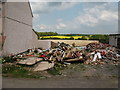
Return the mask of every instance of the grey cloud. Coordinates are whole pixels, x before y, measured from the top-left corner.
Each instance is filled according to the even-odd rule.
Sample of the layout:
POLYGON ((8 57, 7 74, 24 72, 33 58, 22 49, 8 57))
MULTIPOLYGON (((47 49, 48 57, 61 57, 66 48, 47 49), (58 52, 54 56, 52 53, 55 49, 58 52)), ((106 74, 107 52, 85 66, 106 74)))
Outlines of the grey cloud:
POLYGON ((48 6, 54 7, 55 6, 61 6, 62 2, 50 2, 49 1, 48 6))

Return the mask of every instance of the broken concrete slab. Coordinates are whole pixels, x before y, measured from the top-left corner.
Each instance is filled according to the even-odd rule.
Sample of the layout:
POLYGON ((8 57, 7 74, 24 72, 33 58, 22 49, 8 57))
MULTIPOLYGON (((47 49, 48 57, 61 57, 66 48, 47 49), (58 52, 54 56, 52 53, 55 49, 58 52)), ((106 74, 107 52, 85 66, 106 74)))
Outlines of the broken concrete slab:
POLYGON ((19 64, 32 65, 33 65, 38 62, 43 60, 43 58, 31 57, 30 57, 25 60, 19 61, 18 64, 19 64))
POLYGON ((51 68, 54 67, 54 63, 50 63, 46 61, 42 61, 44 62, 40 62, 37 66, 33 71, 43 71, 51 68))

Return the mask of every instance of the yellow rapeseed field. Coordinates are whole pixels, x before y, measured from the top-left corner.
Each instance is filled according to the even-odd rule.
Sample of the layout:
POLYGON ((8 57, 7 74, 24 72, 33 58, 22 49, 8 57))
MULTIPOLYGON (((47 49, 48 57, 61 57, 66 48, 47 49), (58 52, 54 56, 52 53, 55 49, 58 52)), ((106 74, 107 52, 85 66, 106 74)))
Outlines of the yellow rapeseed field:
MULTIPOLYGON (((71 38, 71 37, 75 39, 82 38, 82 36, 42 36, 39 38, 57 38, 64 39, 67 38, 65 39, 71 38)), ((89 39, 89 38, 88 37, 88 39, 89 39)))

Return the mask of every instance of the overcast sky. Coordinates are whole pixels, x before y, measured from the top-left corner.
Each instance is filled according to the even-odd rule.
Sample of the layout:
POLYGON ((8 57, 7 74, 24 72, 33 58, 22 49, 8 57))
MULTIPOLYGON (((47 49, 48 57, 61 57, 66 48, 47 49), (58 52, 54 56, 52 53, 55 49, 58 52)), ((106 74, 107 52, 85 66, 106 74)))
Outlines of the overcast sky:
POLYGON ((101 2, 64 2, 31 2, 31 5, 34 17, 33 20, 33 26, 36 31, 41 32, 48 32, 50 31, 60 33, 78 34, 109 34, 118 33, 118 3, 116 2, 109 2, 105 3, 101 2))

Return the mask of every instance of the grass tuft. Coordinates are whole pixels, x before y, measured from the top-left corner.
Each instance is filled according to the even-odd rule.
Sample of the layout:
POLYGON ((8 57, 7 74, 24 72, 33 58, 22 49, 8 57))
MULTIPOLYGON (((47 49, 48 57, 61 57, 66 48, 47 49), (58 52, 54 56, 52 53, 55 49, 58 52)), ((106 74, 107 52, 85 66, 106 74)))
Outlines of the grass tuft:
POLYGON ((24 67, 16 65, 4 65, 2 69, 2 75, 6 77, 10 77, 21 78, 44 78, 42 77, 47 78, 45 77, 40 75, 28 70, 24 67))
POLYGON ((63 70, 65 66, 63 64, 57 63, 56 63, 54 67, 48 70, 47 72, 52 75, 61 75, 61 73, 62 75, 61 70, 63 70))

